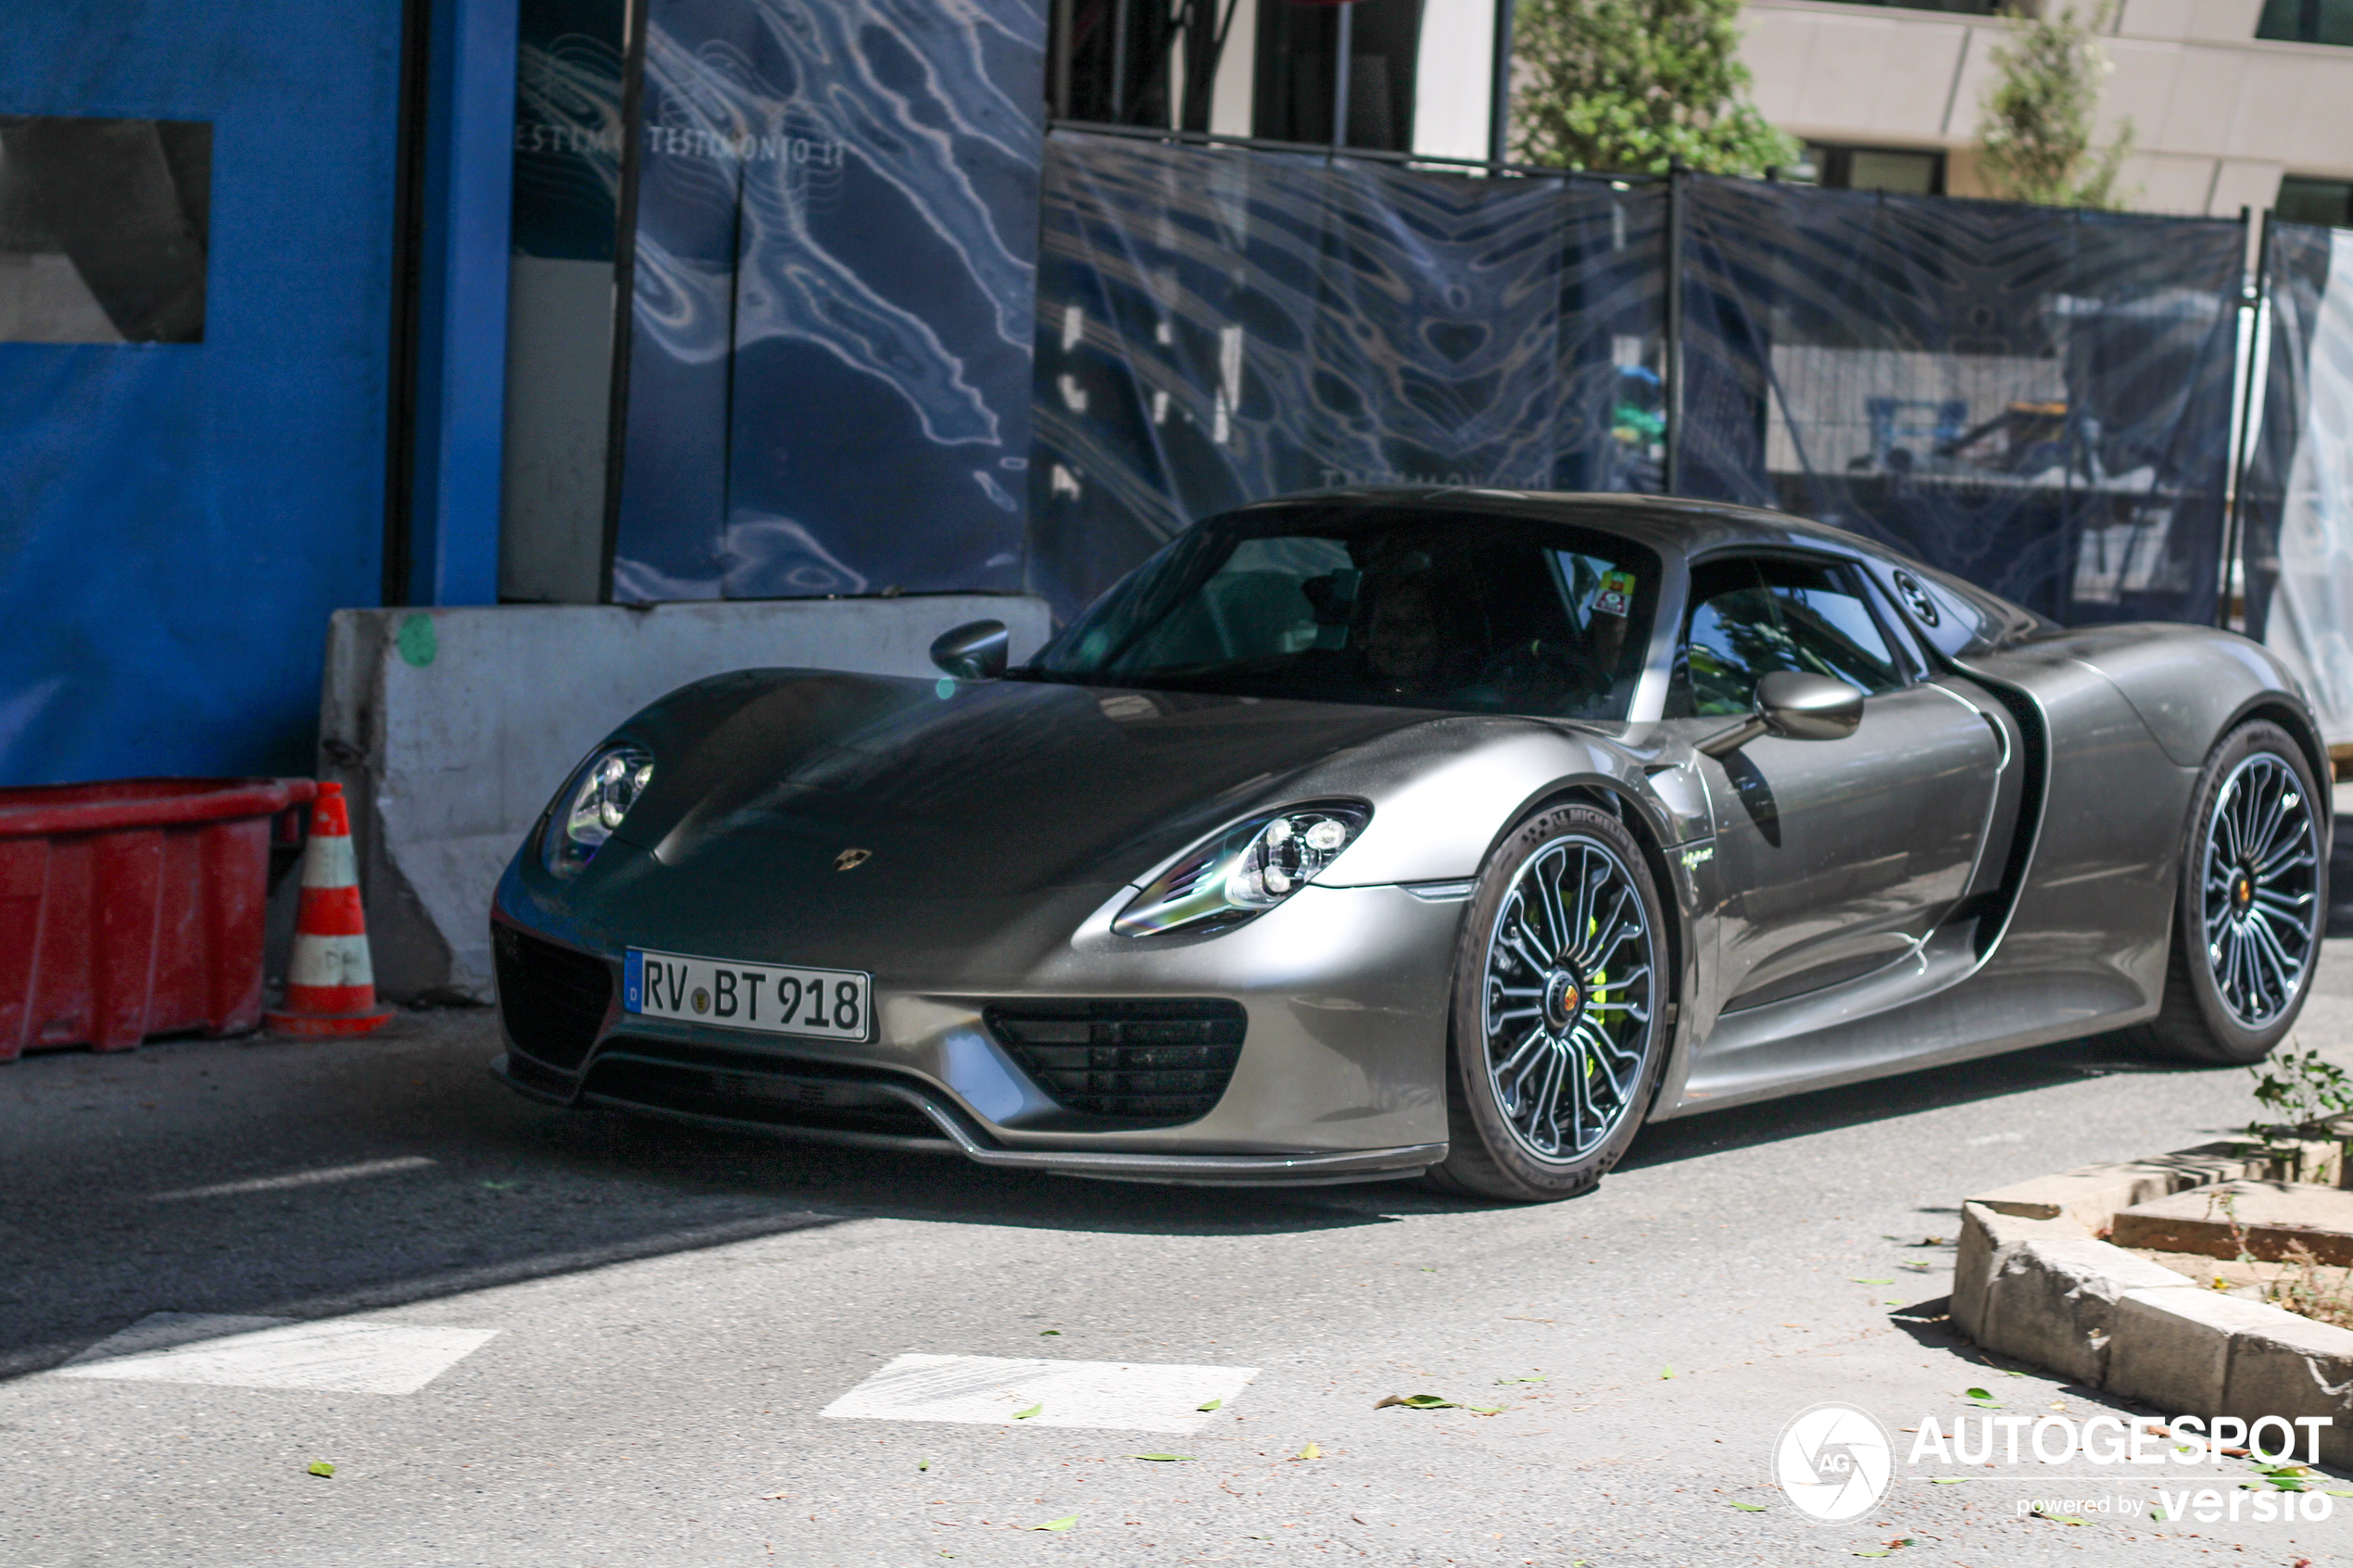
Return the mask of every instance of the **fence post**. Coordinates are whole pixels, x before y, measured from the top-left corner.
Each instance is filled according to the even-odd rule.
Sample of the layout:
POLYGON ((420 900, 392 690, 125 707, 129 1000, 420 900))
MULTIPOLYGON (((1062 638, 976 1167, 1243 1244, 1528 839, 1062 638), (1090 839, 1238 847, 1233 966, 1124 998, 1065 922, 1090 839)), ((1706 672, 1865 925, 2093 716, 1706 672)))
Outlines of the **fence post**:
POLYGON ((1683 264, 1686 169, 1680 156, 1669 160, 1665 269, 1664 332, 1662 361, 1662 401, 1666 425, 1662 466, 1662 489, 1668 495, 1680 494, 1680 453, 1683 421, 1683 264))
POLYGON ((1515 0, 1494 0, 1495 14, 1488 145, 1488 161, 1497 166, 1508 161, 1508 135, 1514 42, 1513 38, 1515 0))
MULTIPOLYGON (((2272 237, 2273 210, 2265 208, 2257 245, 2252 287, 2242 289, 2240 310, 2248 344, 2242 383, 2238 390, 2239 403, 2235 445, 2229 460, 2225 528, 2220 566, 2216 625, 2230 630, 2232 579, 2241 553, 2246 478, 2255 413, 2263 390, 2257 383, 2257 366, 2263 358, 2255 336, 2264 326, 2263 305, 2268 288, 2268 261, 2272 237)), ((2252 208, 2242 207, 2242 225, 2252 221, 2252 208)), ((2246 630, 2243 613, 2240 630, 2246 630)))

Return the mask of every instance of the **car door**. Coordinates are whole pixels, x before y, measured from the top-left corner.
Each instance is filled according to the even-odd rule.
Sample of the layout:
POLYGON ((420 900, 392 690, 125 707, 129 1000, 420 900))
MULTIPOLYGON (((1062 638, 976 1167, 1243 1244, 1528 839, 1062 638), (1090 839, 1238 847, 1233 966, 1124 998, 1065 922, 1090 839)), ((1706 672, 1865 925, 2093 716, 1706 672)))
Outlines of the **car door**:
POLYGON ((1667 711, 1704 735, 1735 724, 1753 711, 1756 681, 1776 670, 1833 676, 1867 693, 1860 726, 1844 739, 1814 742, 1759 735, 1721 759, 1700 758, 1714 815, 1721 908, 1718 990, 1726 1012, 1756 1007, 1858 977, 1906 958, 1969 890, 2005 751, 1987 718, 1958 696, 1925 680, 1894 638, 1856 568, 1841 560, 1788 554, 1715 556, 1695 565, 1667 711))

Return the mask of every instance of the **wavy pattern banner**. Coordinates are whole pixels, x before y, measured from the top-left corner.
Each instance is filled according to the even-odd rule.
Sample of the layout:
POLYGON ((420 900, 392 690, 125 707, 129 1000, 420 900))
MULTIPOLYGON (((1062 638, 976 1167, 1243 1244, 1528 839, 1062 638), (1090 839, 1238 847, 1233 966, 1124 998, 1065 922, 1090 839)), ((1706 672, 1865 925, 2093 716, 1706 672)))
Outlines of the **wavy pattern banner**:
POLYGON ((1778 508, 1867 533, 2067 623, 2147 619, 2211 621, 2226 495, 2244 230, 2241 224, 1692 178, 1686 188, 1683 489, 1690 494, 1778 508))
POLYGON ((1580 178, 1486 179, 1364 162, 1057 132, 1047 144, 1038 295, 1035 458, 1031 474, 1032 584, 1067 616, 1197 517, 1287 491, 1360 483, 1443 483, 1582 489, 1655 489, 1664 199, 1656 189, 1580 178))
POLYGON ((1019 587, 1027 449, 1044 24, 1034 0, 651 0, 646 54, 629 397, 613 592, 622 601, 1019 587))

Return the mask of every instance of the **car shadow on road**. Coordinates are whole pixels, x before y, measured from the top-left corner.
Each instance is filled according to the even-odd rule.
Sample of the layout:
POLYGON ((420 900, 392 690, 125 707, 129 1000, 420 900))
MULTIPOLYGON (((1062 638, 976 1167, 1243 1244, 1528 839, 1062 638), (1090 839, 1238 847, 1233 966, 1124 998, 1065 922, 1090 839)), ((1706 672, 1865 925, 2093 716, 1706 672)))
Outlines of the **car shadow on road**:
POLYGON ((1637 1139, 1620 1168, 1635 1169, 2036 1090, 2087 1078, 2123 1073, 2244 1073, 2244 1069, 2156 1060, 2116 1035, 2103 1035, 1703 1113, 1652 1125, 1637 1139))

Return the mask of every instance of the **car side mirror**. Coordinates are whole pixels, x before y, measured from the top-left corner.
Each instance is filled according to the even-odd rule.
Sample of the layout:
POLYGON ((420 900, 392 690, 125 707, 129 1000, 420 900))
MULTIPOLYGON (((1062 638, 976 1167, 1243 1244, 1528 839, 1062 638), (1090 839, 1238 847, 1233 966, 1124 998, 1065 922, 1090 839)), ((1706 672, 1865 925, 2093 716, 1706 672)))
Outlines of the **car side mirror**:
POLYGON ((1008 665, 1010 636, 1006 624, 997 620, 980 620, 955 627, 935 640, 928 650, 933 663, 948 674, 964 680, 996 679, 1003 674, 1008 665))
POLYGON ((1851 735, 1860 724, 1865 694, 1854 687, 1829 677, 1793 671, 1778 671, 1765 675, 1757 684, 1755 715, 1731 728, 1699 743, 1696 749, 1719 760, 1758 736, 1768 734, 1793 740, 1834 740, 1851 735))

